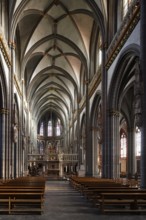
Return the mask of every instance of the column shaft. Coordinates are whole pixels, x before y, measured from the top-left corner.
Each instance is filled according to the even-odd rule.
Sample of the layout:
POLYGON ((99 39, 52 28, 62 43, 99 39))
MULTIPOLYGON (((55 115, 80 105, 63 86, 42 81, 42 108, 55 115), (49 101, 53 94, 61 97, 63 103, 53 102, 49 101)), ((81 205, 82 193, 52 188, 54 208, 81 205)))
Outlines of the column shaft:
POLYGON ((145 0, 141 0, 140 2, 141 6, 141 18, 140 23, 141 21, 140 36, 140 49, 141 55, 140 59, 141 63, 141 68, 143 85, 143 89, 142 106, 142 139, 141 156, 141 188, 146 188, 146 63, 146 45, 145 41, 146 37, 146 2, 145 0))

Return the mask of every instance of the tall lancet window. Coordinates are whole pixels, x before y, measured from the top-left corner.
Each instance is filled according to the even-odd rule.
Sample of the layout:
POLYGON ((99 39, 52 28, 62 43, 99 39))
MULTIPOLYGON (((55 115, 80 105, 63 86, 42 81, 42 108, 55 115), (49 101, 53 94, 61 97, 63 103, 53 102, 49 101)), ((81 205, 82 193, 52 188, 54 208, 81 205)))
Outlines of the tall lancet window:
POLYGON ((136 126, 135 140, 136 152, 136 156, 141 156, 141 130, 137 127, 136 126))
POLYGON ((120 144, 121 142, 121 158, 126 158, 127 156, 127 141, 126 134, 123 132, 121 135, 120 144))
POLYGON ((61 124, 60 119, 57 119, 56 126, 56 133, 55 131, 56 135, 56 136, 60 136, 61 134, 61 124))
POLYGON ((44 126, 43 122, 41 122, 40 129, 40 135, 43 136, 44 134, 44 126))
POLYGON ((98 54, 99 52, 98 56, 99 54, 99 65, 101 65, 102 61, 102 55, 101 42, 101 36, 100 34, 99 40, 99 44, 100 46, 98 54))
POLYGON ((102 37, 101 39, 101 34, 99 33, 97 44, 97 48, 96 61, 96 68, 97 68, 96 70, 97 72, 102 62, 102 39, 101 41, 102 37))
POLYGON ((49 120, 48 123, 48 136, 52 136, 53 134, 52 124, 52 120, 49 120))

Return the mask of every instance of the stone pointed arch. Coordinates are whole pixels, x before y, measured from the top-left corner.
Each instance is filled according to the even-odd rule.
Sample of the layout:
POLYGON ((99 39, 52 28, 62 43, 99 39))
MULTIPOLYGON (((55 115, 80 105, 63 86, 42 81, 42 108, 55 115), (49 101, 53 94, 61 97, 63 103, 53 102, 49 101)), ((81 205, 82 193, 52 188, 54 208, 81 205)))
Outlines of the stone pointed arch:
MULTIPOLYGON (((124 117, 128 127, 127 129, 129 133, 128 140, 128 155, 133 155, 132 148, 133 143, 132 140, 132 133, 134 117, 134 89, 135 75, 137 67, 137 63, 139 59, 139 45, 132 44, 125 48, 121 54, 115 68, 109 88, 108 103, 108 110, 109 108, 108 117, 108 125, 109 123, 108 130, 108 144, 107 148, 109 149, 109 153, 107 157, 107 164, 109 164, 109 168, 110 172, 108 173, 108 177, 113 178, 118 178, 120 174, 120 165, 119 161, 120 155, 120 131, 119 133, 120 122, 124 117)), ((132 158, 127 164, 127 172, 132 172, 132 158)))
POLYGON ((0 63, 0 178, 5 178, 7 174, 6 172, 5 174, 5 170, 8 165, 6 159, 6 153, 8 146, 8 140, 7 142, 8 136, 8 131, 7 127, 8 119, 8 115, 7 96, 8 98, 7 91, 6 80, 4 74, 3 68, 0 63))
POLYGON ((91 135, 92 156, 93 160, 92 162, 93 172, 93 176, 96 176, 101 177, 101 168, 102 150, 102 132, 103 128, 102 119, 101 102, 101 95, 99 91, 95 96, 91 107, 90 120, 91 124, 90 125, 92 134, 91 135))

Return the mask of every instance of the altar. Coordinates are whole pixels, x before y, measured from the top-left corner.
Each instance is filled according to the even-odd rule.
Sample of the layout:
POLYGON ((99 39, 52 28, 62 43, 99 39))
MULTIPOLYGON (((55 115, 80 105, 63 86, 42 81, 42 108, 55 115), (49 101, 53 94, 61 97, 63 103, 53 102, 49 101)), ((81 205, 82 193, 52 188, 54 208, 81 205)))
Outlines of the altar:
POLYGON ((52 177, 53 176, 55 177, 59 176, 59 163, 58 152, 56 148, 57 147, 54 147, 50 145, 47 150, 48 151, 47 154, 46 167, 47 175, 52 177))

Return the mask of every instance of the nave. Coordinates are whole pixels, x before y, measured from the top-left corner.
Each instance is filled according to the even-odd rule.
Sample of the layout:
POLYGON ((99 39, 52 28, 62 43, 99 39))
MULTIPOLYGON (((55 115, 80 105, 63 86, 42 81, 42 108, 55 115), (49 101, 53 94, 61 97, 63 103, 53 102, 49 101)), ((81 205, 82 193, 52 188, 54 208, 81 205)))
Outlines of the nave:
POLYGON ((98 220, 132 220, 144 220, 146 216, 142 215, 135 215, 121 214, 123 215, 114 214, 106 215, 100 214, 97 208, 92 206, 91 205, 81 194, 71 187, 68 181, 57 181, 53 180, 51 181, 47 181, 46 183, 45 192, 44 213, 41 215, 0 215, 0 220, 98 220))

